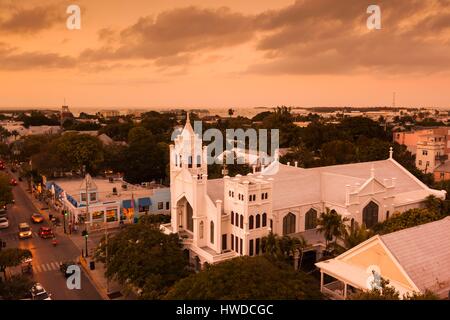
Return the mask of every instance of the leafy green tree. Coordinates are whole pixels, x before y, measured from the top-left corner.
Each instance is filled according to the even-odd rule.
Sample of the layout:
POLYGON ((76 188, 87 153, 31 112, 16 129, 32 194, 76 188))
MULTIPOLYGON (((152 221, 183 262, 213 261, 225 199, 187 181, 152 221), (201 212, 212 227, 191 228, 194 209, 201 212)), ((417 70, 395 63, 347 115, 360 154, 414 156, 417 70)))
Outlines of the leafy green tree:
POLYGON ((268 116, 271 115, 272 112, 270 111, 265 111, 260 113, 259 113, 256 115, 251 119, 253 122, 257 122, 262 121, 268 116))
POLYGON ((8 145, 5 143, 1 143, 0 141, 0 158, 6 158, 10 157, 10 149, 8 145))
POLYGON ((133 123, 129 122, 124 122, 126 123, 112 123, 105 126, 100 129, 99 132, 100 134, 103 133, 107 135, 116 141, 127 141, 128 135, 130 130, 134 127, 133 123))
POLYGON ((173 285, 176 281, 187 275, 187 264, 188 262, 183 253, 178 234, 166 235, 161 232, 158 227, 150 224, 141 222, 137 224, 128 226, 120 232, 114 235, 109 236, 107 245, 104 238, 96 249, 95 256, 96 260, 106 263, 106 269, 105 276, 110 279, 114 279, 128 288, 134 288, 141 291, 141 299, 158 299, 166 293, 169 287, 173 285), (106 246, 108 255, 106 257, 106 246))
POLYGON ((14 267, 20 265, 24 259, 31 258, 32 254, 30 250, 26 249, 14 248, 6 248, 8 249, 4 249, 0 250, 0 272, 4 272, 4 278, 7 279, 7 276, 6 271, 8 267, 14 267))
POLYGON ((169 145, 163 142, 159 142, 151 132, 143 128, 136 128, 129 132, 131 140, 125 157, 126 165, 124 168, 125 181, 126 180, 132 183, 138 183, 161 179, 164 180, 167 176, 166 174, 169 161, 169 145))
POLYGON ((248 300, 252 299, 261 300, 318 300, 322 298, 317 281, 305 273, 296 271, 290 266, 266 256, 246 257, 235 258, 215 265, 208 266, 205 270, 178 281, 171 289, 164 299, 181 300, 248 300))
POLYGON ((389 219, 377 224, 373 227, 374 232, 381 234, 385 234, 417 226, 423 224, 439 220, 443 217, 440 213, 424 208, 413 208, 415 209, 410 209, 402 213, 396 213, 389 218, 389 219))
POLYGON ((0 300, 17 300, 25 298, 29 293, 33 285, 33 281, 28 277, 20 275, 21 276, 13 276, 9 279, 5 281, 0 281, 0 300))
POLYGON ((86 134, 70 133, 66 133, 56 140, 56 150, 58 155, 65 158, 72 169, 81 171, 84 165, 88 173, 94 174, 103 160, 103 146, 98 138, 86 134))
POLYGON ((352 142, 340 140, 335 141, 331 141, 324 144, 321 148, 321 153, 322 157, 321 159, 322 165, 330 165, 343 164, 355 162, 356 158, 356 152, 355 147, 352 142))
POLYGON ((12 189, 9 183, 9 176, 4 173, 0 172, 0 205, 11 203, 13 199, 12 189))
POLYGON ((399 300, 400 296, 399 292, 393 287, 389 285, 389 280, 385 279, 381 277, 380 282, 380 288, 376 287, 369 291, 365 291, 354 294, 349 296, 348 300, 399 300))
POLYGON ((380 288, 374 287, 372 290, 360 292, 349 296, 348 300, 400 300, 401 297, 403 300, 439 300, 439 297, 430 290, 426 290, 422 293, 420 292, 408 293, 402 296, 400 294, 393 286, 389 285, 389 280, 385 279, 382 276, 380 280, 380 288))
POLYGON ((31 116, 28 116, 22 113, 22 114, 18 116, 17 120, 25 122, 24 123, 24 127, 28 128, 30 126, 41 126, 45 125, 54 126, 59 126, 60 124, 59 119, 54 115, 50 116, 46 116, 43 112, 39 111, 32 111, 30 115, 31 116))

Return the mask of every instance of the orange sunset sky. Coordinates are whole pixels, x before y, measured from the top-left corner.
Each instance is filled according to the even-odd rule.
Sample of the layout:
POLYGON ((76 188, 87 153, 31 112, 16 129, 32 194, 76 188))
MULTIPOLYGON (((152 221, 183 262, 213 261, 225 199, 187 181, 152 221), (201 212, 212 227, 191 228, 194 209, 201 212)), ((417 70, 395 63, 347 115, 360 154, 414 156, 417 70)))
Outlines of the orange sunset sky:
POLYGON ((69 106, 80 107, 251 107, 280 105, 301 106, 391 106, 393 91, 397 92, 397 105, 449 108, 450 104, 450 0, 444 0, 136 0, 0 0, 0 108, 39 107, 60 107, 65 97, 69 106), (66 9, 71 3, 81 6, 81 30, 67 30, 66 25, 66 9), (369 4, 378 4, 382 11, 382 30, 367 30, 367 10, 369 4))

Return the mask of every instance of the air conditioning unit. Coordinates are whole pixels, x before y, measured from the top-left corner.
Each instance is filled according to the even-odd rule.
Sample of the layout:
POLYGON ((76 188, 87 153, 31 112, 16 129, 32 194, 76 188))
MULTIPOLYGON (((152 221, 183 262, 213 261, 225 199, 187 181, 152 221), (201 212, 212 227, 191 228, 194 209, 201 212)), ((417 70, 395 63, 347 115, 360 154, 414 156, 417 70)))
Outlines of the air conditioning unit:
POLYGON ((116 187, 113 187, 112 192, 113 195, 117 195, 118 194, 117 189, 116 187))
POLYGON ((121 188, 122 186, 122 189, 126 190, 127 188, 127 184, 122 184, 121 188))

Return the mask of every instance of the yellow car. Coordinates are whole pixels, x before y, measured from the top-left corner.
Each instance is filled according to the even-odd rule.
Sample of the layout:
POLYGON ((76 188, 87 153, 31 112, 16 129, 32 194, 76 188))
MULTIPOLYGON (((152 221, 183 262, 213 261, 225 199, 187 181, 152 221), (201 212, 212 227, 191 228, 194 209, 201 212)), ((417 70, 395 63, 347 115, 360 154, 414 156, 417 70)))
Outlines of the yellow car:
POLYGON ((19 239, 23 239, 32 237, 32 231, 30 227, 27 223, 20 223, 18 227, 19 229, 19 239))
POLYGON ((42 223, 44 221, 44 217, 40 214, 36 213, 31 216, 31 219, 34 224, 35 223, 42 223))

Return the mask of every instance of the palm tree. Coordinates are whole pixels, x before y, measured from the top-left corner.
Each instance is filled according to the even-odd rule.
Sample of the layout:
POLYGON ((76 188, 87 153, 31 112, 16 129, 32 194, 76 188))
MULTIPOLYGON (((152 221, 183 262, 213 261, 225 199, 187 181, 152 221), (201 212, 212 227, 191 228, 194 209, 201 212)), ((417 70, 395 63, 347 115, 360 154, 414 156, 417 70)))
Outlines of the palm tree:
POLYGON ((343 244, 343 248, 344 250, 348 250, 356 246, 365 241, 373 236, 373 232, 365 227, 365 225, 360 226, 355 222, 356 223, 352 226, 347 226, 342 237, 343 244))
POLYGON ((275 256, 276 257, 279 250, 278 247, 278 236, 276 235, 271 231, 267 236, 262 238, 262 246, 263 252, 269 255, 275 256))
POLYGON ((301 235, 298 239, 297 237, 297 250, 299 251, 300 257, 299 255, 298 269, 301 269, 304 252, 304 251, 309 245, 306 239, 302 236, 301 235))
POLYGON ((228 114, 230 118, 232 117, 235 111, 235 110, 231 108, 229 109, 228 110, 228 114))
POLYGON ((330 210, 329 208, 326 208, 326 212, 322 213, 317 221, 319 226, 316 232, 323 233, 326 243, 326 247, 329 248, 329 242, 334 240, 334 244, 337 245, 337 239, 341 237, 345 231, 345 223, 350 219, 344 218, 340 215, 334 210, 330 210))

